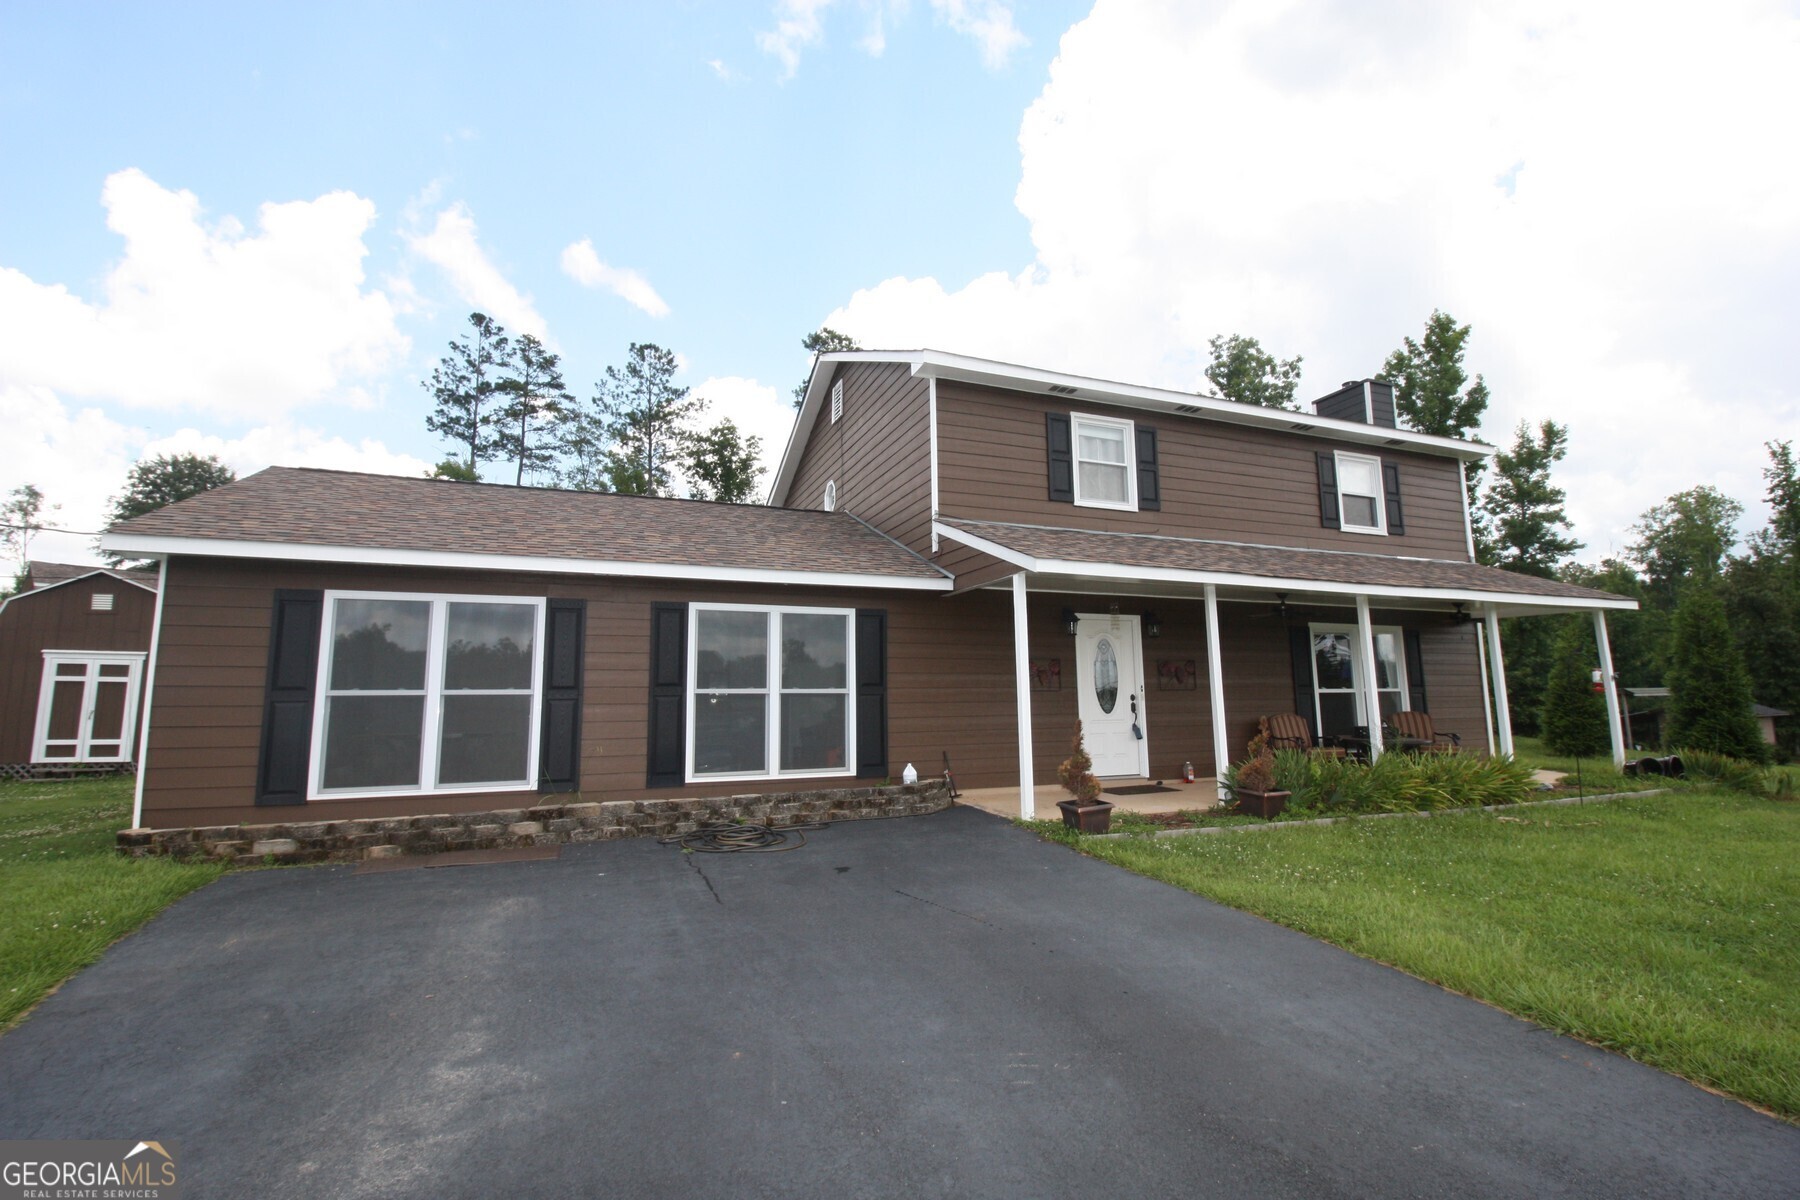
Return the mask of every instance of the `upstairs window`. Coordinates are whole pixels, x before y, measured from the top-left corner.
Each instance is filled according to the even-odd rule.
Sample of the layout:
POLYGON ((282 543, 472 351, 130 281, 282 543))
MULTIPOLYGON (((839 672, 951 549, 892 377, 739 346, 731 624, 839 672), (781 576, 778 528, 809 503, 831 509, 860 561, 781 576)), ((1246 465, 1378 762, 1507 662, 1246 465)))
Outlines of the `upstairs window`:
POLYGON ((1075 414, 1071 417, 1073 437, 1074 469, 1074 501, 1077 505, 1132 510, 1136 508, 1132 423, 1128 421, 1075 414))
POLYGON ((1341 527, 1348 531, 1376 534, 1386 534, 1385 509, 1381 461, 1377 458, 1338 450, 1335 456, 1341 527))

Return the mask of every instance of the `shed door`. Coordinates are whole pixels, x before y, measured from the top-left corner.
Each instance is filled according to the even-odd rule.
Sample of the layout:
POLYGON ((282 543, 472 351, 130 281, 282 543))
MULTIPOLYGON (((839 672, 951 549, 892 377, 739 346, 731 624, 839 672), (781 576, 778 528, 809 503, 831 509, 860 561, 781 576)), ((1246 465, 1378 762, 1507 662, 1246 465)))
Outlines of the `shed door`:
POLYGON ((137 706, 143 655, 120 653, 92 654, 46 651, 33 757, 33 762, 97 763, 129 761, 133 753, 137 706))

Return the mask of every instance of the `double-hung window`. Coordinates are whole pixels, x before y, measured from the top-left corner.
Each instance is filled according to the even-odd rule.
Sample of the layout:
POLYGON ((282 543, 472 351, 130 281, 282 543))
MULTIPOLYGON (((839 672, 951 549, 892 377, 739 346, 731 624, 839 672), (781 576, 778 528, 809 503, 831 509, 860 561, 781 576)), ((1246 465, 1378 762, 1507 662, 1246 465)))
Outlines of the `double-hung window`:
MULTIPOLYGON (((1359 633, 1355 626, 1312 625, 1311 629, 1317 727, 1322 737, 1330 737, 1349 733, 1353 728, 1368 725, 1362 689, 1362 671, 1355 648, 1359 633)), ((1408 706, 1402 633, 1398 628, 1379 627, 1373 630, 1379 711, 1383 723, 1408 706)))
POLYGON ((1381 463, 1380 458, 1342 451, 1335 453, 1336 480, 1339 502, 1341 528, 1350 531, 1377 534, 1387 533, 1381 463))
POLYGON ((1071 415, 1074 462, 1074 501, 1077 505, 1136 510, 1133 425, 1131 421, 1077 414, 1071 415))
POLYGON ((690 608, 689 779, 744 779, 784 775, 835 775, 851 773, 850 749, 853 745, 855 680, 852 644, 854 610, 695 604, 690 608))
POLYGON ((327 592, 314 739, 312 797, 522 789, 534 786, 538 747, 544 602, 540 599, 349 592, 327 592))

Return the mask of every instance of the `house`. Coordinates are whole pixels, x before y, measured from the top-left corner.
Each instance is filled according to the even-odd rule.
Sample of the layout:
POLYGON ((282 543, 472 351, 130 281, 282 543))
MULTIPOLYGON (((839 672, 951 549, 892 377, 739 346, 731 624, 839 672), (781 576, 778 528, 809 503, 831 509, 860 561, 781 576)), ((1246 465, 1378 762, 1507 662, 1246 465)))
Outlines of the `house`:
POLYGON ((0 773, 10 776, 120 768, 132 764, 137 747, 139 699, 150 642, 156 591, 156 572, 30 561, 21 591, 0 603, 0 773))
MULTIPOLYGON (((1664 728, 1670 691, 1668 687, 1623 688, 1626 693, 1631 734, 1635 745, 1665 747, 1664 728)), ((1753 702, 1752 711, 1764 742, 1771 746, 1780 745, 1776 722, 1791 716, 1789 711, 1753 702)))
POLYGON ((742 506, 276 468, 115 527, 103 545, 163 562, 138 826, 275 822, 284 806, 305 806, 308 820, 517 808, 532 791, 632 800, 770 792, 898 777, 908 761, 931 774, 947 757, 964 786, 1018 786, 1026 814, 1082 718, 1098 774, 1150 778, 1222 771, 1267 713, 1300 712, 1319 734, 1359 738, 1382 753, 1381 714, 1420 708, 1469 746, 1511 751, 1498 616, 1590 612, 1604 651, 1605 611, 1635 606, 1628 598, 1476 565, 1464 495, 1464 467, 1492 448, 1397 428, 1390 385, 1357 380, 1299 413, 929 351, 829 353, 818 358, 767 506, 742 506))

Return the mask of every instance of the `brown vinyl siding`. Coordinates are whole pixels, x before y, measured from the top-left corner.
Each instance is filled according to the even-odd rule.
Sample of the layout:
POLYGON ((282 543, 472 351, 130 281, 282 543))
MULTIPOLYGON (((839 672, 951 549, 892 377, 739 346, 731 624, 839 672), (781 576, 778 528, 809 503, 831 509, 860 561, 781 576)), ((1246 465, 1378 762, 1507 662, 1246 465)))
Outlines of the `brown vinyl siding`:
POLYGON ((836 480, 838 509, 855 515, 920 554, 930 554, 931 499, 930 494, 929 381, 913 377, 905 363, 853 363, 840 365, 837 376, 845 386, 844 414, 838 422, 831 423, 828 393, 798 464, 785 507, 809 509, 820 508, 826 481, 836 480))
POLYGON ((1469 561, 1457 464, 1454 459, 1249 428, 1174 414, 1153 413, 942 381, 938 383, 939 507, 948 516, 1129 533, 1154 533, 1275 545, 1469 561), (1130 419, 1157 429, 1161 511, 1128 512, 1049 501, 1045 413, 1087 412, 1130 419), (1400 468, 1405 534, 1376 536, 1321 527, 1316 452, 1341 449, 1378 456, 1400 468))
POLYGON ((136 584, 101 575, 13 598, 0 613, 0 764, 22 764, 30 761, 46 650, 149 651, 156 594, 136 584), (108 592, 115 598, 112 612, 92 611, 92 596, 108 592))

